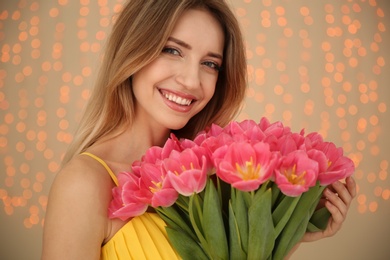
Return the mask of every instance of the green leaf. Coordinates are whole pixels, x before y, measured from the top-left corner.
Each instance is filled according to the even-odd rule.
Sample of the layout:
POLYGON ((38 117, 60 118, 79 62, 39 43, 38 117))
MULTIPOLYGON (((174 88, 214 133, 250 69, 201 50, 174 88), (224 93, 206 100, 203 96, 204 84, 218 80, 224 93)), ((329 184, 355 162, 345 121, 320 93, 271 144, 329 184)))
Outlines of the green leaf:
POLYGON ((274 246, 275 238, 275 234, 272 217, 271 210, 271 206, 272 198, 271 189, 264 192, 256 193, 253 200, 248 212, 249 224, 248 254, 248 259, 267 259, 271 254, 274 246))
POLYGON ((223 221, 225 226, 225 230, 227 231, 228 230, 229 220, 229 207, 231 196, 231 185, 221 180, 219 179, 221 178, 216 177, 217 183, 217 190, 219 197, 221 205, 223 221))
POLYGON ((209 259, 206 254, 198 243, 188 235, 180 230, 175 230, 177 229, 167 227, 166 230, 171 242, 173 246, 181 257, 185 260, 188 259, 195 259, 207 260, 209 259))
POLYGON ((192 236, 193 239, 197 239, 194 233, 193 234, 193 230, 185 220, 184 221, 182 217, 175 208, 175 207, 171 206, 173 207, 162 207, 156 208, 156 211, 162 219, 163 219, 167 226, 178 230, 180 229, 184 232, 192 236))
POLYGON ((246 207, 247 208, 249 208, 252 203, 252 198, 250 193, 248 192, 241 192, 241 194, 243 197, 246 207))
POLYGON ((179 196, 175 203, 181 210, 187 213, 188 213, 189 207, 189 197, 183 195, 179 195, 179 196))
POLYGON ((325 230, 327 226, 328 222, 329 219, 331 215, 326 206, 315 211, 310 219, 307 231, 310 232, 316 232, 325 230))
POLYGON ((325 186, 320 186, 319 181, 315 187, 317 187, 316 195, 312 195, 317 197, 315 198, 317 199, 313 200, 312 208, 311 206, 310 210, 311 215, 313 214, 317 207, 320 200, 322 196, 323 191, 325 188, 325 186))
POLYGON ((310 217, 311 215, 308 225, 307 232, 314 232, 321 231, 325 229, 328 223, 328 220, 331 214, 328 211, 325 207, 323 207, 317 210, 318 204, 322 196, 323 190, 327 187, 323 186, 320 186, 318 182, 318 186, 317 199, 314 201, 310 210, 310 217))
POLYGON ((201 199, 196 195, 198 194, 194 194, 190 196, 189 205, 189 214, 191 223, 197 237, 204 250, 209 257, 210 255, 210 251, 209 246, 204 236, 204 234, 202 226, 202 215, 203 215, 199 200, 201 199))
POLYGON ((321 192, 319 184, 315 185, 317 186, 312 187, 306 192, 302 194, 294 211, 278 238, 275 245, 274 252, 274 260, 283 259, 288 253, 296 243, 298 243, 303 236, 305 232, 311 215, 315 207, 313 208, 318 202, 319 194, 321 192))
MULTIPOLYGON (((260 186, 260 187, 256 192, 256 194, 262 195, 261 194, 266 192, 272 184, 272 182, 268 181, 264 183, 260 186)), ((272 197, 272 194, 271 195, 272 197)))
POLYGON ((284 197, 281 200, 272 214, 274 226, 275 226, 275 237, 278 237, 282 230, 285 226, 290 218, 301 196, 295 197, 284 196, 284 197))
MULTIPOLYGON (((301 240, 305 233, 307 228, 307 224, 309 220, 310 216, 311 215, 307 212, 306 214, 301 220, 297 225, 295 232, 295 234, 289 241, 285 251, 284 256, 286 256, 295 245, 301 240)), ((276 260, 278 259, 275 255, 273 259, 276 260)), ((284 259, 284 257, 282 258, 280 258, 280 260, 284 259)))
POLYGON ((191 223, 195 230, 195 231, 198 230, 203 237, 204 234, 202 228, 202 218, 203 214, 200 201, 199 202, 200 199, 197 194, 194 194, 190 196, 189 205, 189 211, 190 219, 191 223))
POLYGON ((208 243, 212 259, 228 259, 229 257, 228 243, 223 220, 220 200, 216 189, 212 181, 213 180, 209 180, 206 186, 206 190, 204 199, 203 210, 203 229, 207 243, 208 243))
POLYGON ((307 226, 306 232, 316 232, 323 231, 315 225, 309 221, 308 225, 307 226))
POLYGON ((272 182, 272 187, 271 185, 272 193, 272 209, 274 209, 276 205, 278 205, 277 201, 279 200, 279 196, 284 196, 284 195, 280 190, 276 184, 277 183, 272 182))
POLYGON ((248 215, 248 207, 244 197, 249 192, 243 192, 239 190, 232 188, 232 193, 231 191, 232 197, 231 196, 232 205, 232 209, 234 213, 235 217, 235 221, 237 222, 239 232, 241 240, 241 245, 244 251, 248 253, 248 234, 249 230, 248 215))
POLYGON ((240 235, 240 230, 237 219, 236 219, 233 208, 232 203, 229 203, 229 242, 230 246, 229 251, 230 255, 230 259, 246 259, 247 257, 246 252, 243 250, 242 245, 243 245, 242 238, 240 235))

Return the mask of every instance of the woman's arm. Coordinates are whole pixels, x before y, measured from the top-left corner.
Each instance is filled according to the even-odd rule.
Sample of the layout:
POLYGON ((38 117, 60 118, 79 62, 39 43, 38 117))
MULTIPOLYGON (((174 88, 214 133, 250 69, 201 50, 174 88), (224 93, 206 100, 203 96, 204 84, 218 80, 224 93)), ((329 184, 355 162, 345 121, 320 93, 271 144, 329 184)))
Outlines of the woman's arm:
POLYGON ((100 169, 95 169, 79 159, 77 159, 68 166, 58 173, 54 181, 50 192, 44 227, 42 259, 99 259, 102 242, 106 236, 107 218, 107 207, 111 197, 110 180, 107 185, 106 173, 102 173, 100 169))

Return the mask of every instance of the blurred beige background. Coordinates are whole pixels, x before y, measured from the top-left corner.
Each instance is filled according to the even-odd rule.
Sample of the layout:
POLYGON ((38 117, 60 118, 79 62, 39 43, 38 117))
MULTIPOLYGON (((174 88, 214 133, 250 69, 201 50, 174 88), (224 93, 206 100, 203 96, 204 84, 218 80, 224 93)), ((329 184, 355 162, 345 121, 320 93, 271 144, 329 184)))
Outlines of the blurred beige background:
MULTIPOLYGON (((295 131, 305 128, 306 132, 319 131, 325 138, 344 148, 345 153, 353 159, 357 168, 355 178, 358 184, 358 195, 352 206, 342 230, 334 237, 303 245, 292 259, 368 259, 381 260, 390 259, 390 200, 389 162, 390 158, 390 110, 390 2, 386 0, 339 0, 315 1, 293 0, 229 0, 242 25, 246 40, 249 77, 246 105, 238 119, 267 117, 272 121, 280 120, 295 131)), ((0 7, 0 257, 5 260, 40 259, 41 238, 48 192, 65 150, 72 137, 83 107, 89 97, 101 52, 112 22, 112 16, 120 10, 123 0, 58 0, 52 1, 36 0, 1 0, 0 7)))

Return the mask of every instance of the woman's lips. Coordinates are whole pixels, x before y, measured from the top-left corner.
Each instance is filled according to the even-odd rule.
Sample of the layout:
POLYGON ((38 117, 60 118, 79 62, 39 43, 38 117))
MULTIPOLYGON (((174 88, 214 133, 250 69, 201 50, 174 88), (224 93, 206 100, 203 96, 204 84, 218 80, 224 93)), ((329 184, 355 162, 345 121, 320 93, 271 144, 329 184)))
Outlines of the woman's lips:
POLYGON ((183 93, 180 93, 163 89, 158 89, 161 94, 165 103, 172 109, 176 111, 183 112, 187 112, 191 109, 192 105, 196 100, 194 96, 183 93))

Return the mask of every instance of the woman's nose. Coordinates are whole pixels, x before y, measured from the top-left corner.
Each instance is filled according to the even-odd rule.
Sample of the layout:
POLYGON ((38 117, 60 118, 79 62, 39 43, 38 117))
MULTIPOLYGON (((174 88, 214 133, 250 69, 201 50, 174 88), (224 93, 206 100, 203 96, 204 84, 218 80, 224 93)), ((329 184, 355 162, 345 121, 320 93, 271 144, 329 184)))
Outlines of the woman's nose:
POLYGON ((199 64, 192 64, 188 62, 188 63, 180 67, 176 79, 177 82, 182 85, 186 88, 190 89, 197 88, 200 86, 200 70, 199 64))

